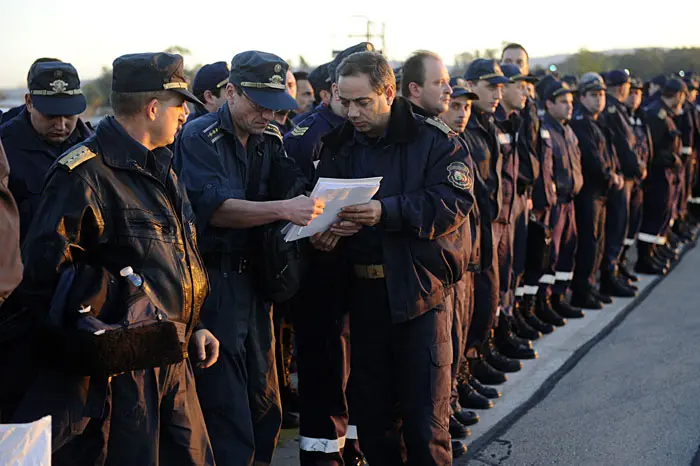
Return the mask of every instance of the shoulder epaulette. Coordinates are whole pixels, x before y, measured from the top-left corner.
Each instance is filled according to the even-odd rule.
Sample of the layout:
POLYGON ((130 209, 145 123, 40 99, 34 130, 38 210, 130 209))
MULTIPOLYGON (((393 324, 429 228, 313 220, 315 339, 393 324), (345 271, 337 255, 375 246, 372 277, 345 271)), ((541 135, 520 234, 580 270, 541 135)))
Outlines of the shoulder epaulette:
POLYGON ((291 135, 294 136, 302 136, 308 131, 309 127, 307 126, 297 126, 292 130, 291 135))
POLYGON ((262 133, 276 137, 283 141, 283 137, 278 127, 273 124, 269 123, 266 127, 262 133))
POLYGON ((216 122, 205 128, 202 132, 210 141, 212 143, 214 143, 224 136, 224 135, 221 131, 218 120, 216 122))
POLYGON ((60 157, 57 163, 62 166, 66 167, 70 171, 71 171, 83 163, 97 156, 97 154, 91 150, 86 146, 80 146, 69 152, 60 157))
POLYGON ((437 128, 441 131, 447 135, 449 135, 452 131, 448 125, 444 122, 438 118, 432 117, 425 119, 426 123, 437 128))
POLYGON ((667 115, 667 113, 665 109, 661 108, 657 114, 657 117, 662 120, 666 119, 667 115))

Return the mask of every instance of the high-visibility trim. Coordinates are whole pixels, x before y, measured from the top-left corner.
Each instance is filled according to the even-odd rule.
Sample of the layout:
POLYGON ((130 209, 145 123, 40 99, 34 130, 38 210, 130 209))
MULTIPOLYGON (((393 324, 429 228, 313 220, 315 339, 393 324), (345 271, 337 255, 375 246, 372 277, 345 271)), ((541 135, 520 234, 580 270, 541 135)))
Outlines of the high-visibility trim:
POLYGON ((350 440, 354 440, 358 439, 357 426, 353 425, 348 425, 346 433, 346 439, 350 440))
POLYGON ((517 287, 515 291, 515 295, 516 297, 520 297, 524 296, 525 292, 524 287, 517 287))
POLYGON ((163 88, 167 90, 174 89, 187 89, 188 85, 186 82, 169 82, 171 83, 167 83, 163 84, 163 88))
POLYGON ((682 146, 681 153, 684 155, 690 155, 692 152, 692 147, 686 146, 684 146, 683 148, 682 146))
POLYGON ((558 281, 569 281, 573 279, 573 272, 556 272, 555 275, 555 280, 558 281))
POLYGON ((544 274, 544 276, 543 274, 539 280, 540 285, 541 284, 554 284, 556 280, 554 275, 544 274))
POLYGON ((300 436, 299 438, 301 450, 311 452, 334 453, 340 452, 344 448, 346 441, 346 437, 342 437, 338 439, 323 439, 300 436))
POLYGON ((540 286, 527 286, 527 285, 523 287, 524 289, 524 295, 535 295, 538 293, 539 287, 540 286))
POLYGON ((690 197, 688 200, 689 203, 694 204, 700 204, 700 197, 690 197))
POLYGON ((638 235, 638 240, 647 243, 655 244, 660 245, 664 245, 666 242, 666 238, 662 236, 656 236, 640 232, 638 235))
POLYGON ((634 238, 626 238, 625 240, 624 238, 623 245, 626 246, 634 246, 636 242, 634 238))

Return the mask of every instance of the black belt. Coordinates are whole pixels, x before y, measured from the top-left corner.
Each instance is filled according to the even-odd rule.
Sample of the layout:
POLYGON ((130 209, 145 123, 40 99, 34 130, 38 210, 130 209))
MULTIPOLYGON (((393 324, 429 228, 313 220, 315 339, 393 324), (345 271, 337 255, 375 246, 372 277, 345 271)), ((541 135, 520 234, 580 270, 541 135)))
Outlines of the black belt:
POLYGON ((250 266, 250 261, 247 256, 239 253, 222 253, 218 254, 214 253, 215 254, 209 254, 203 257, 203 260, 206 267, 219 270, 223 272, 235 272, 241 274, 246 272, 250 266))

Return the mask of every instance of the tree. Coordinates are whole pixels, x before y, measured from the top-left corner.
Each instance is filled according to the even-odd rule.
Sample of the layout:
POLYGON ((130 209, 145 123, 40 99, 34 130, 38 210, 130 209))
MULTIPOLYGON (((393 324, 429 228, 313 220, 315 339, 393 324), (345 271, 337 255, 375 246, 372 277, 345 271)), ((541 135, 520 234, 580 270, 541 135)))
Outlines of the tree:
POLYGON ((184 47, 178 45, 174 45, 165 49, 164 51, 168 53, 179 54, 185 56, 189 55, 191 54, 190 50, 184 47))

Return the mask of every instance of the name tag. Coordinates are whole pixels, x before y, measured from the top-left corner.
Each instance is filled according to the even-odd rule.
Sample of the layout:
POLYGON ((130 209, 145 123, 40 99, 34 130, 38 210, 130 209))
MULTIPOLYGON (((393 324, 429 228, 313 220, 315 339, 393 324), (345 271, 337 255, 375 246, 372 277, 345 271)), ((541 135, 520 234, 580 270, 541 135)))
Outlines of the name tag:
POLYGON ((545 139, 549 139, 550 138, 550 134, 548 130, 544 129, 541 129, 540 132, 540 136, 545 139))
POLYGON ((510 134, 504 133, 499 133, 498 138, 500 144, 511 144, 512 140, 512 138, 510 134))

